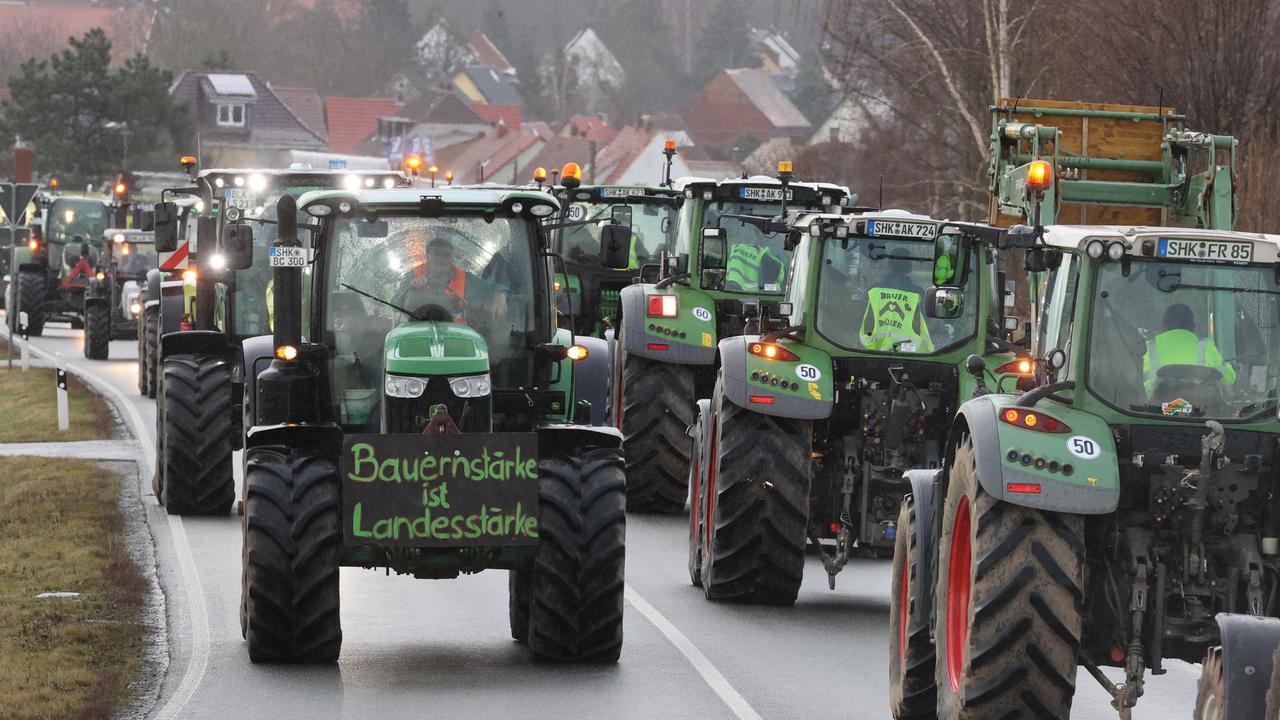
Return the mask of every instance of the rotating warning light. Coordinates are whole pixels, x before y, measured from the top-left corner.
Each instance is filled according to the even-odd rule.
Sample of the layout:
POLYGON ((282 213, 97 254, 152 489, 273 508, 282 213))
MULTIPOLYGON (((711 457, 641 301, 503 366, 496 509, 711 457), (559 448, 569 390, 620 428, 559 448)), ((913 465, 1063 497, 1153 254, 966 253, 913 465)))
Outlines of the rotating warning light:
POLYGON ((119 196, 124 195, 127 191, 127 185, 123 182, 117 182, 114 186, 114 191, 115 195, 119 196))
POLYGON ((788 174, 793 172, 793 163, 790 161, 779 161, 777 168, 779 174, 788 174))
POLYGON ((1030 188, 1035 191, 1042 191, 1046 190, 1051 186, 1053 177, 1052 169, 1049 162, 1042 160, 1035 160, 1028 166, 1027 177, 1027 183, 1030 188))
POLYGON ((675 139, 668 138, 664 143, 664 152, 675 153, 677 146, 675 139))
POLYGON ((561 185, 566 188, 573 189, 581 185, 582 179, 582 170, 579 164, 571 162, 564 165, 561 172, 561 185))
POLYGON ((534 182, 540 183, 545 182, 547 177, 547 170, 543 167, 537 167, 534 171, 533 176, 534 182))

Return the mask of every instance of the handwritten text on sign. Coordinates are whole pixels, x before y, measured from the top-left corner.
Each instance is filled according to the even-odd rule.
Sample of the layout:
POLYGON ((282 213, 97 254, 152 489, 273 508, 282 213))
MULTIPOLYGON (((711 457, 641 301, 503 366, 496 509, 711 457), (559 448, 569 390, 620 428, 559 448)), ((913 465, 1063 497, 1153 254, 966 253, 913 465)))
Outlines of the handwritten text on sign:
POLYGON ((538 540, 538 470, 536 433, 472 434, 451 433, 431 436, 410 434, 346 436, 339 469, 343 484, 344 542, 348 545, 382 545, 432 547, 536 544, 538 540))

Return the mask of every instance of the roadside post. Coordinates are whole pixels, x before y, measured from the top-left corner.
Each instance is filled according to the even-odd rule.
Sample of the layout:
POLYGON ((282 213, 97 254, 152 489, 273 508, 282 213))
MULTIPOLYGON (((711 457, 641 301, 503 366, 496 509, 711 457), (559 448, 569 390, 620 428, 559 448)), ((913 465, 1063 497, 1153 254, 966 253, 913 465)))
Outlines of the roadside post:
MULTIPOLYGON (((28 315, 25 310, 19 310, 18 317, 19 329, 21 334, 22 340, 20 348, 21 358, 21 368, 23 372, 28 371, 30 366, 30 357, 29 340, 27 332, 28 315)), ((11 346, 17 339, 11 335, 11 346)))
POLYGON ((60 351, 56 356, 56 370, 55 374, 56 382, 58 422, 59 431, 66 431, 69 427, 69 407, 67 389, 67 381, 65 357, 60 351))

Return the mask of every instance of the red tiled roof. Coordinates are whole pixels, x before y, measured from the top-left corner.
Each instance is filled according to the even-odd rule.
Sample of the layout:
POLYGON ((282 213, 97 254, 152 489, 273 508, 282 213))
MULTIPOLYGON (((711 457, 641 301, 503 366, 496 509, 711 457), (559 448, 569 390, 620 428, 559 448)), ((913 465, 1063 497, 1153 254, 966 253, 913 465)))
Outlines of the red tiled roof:
POLYGON ((549 139, 544 147, 526 164, 529 169, 527 180, 532 178, 532 168, 542 167, 548 170, 559 169, 569 162, 576 162, 586 170, 589 178, 589 141, 580 137, 571 137, 557 136, 549 139))
POLYGON ((433 88, 425 91, 404 105, 400 112, 406 117, 418 123, 427 123, 443 125, 485 125, 489 122, 479 115, 460 97, 452 92, 433 88))
POLYGON ((518 128, 521 124, 521 106, 513 104, 502 104, 473 103, 469 104, 471 110, 491 124, 495 125, 502 120, 508 128, 518 128))
POLYGON ((476 63, 491 66, 501 72, 506 72, 513 69, 508 60, 483 32, 477 32, 472 34, 468 41, 476 57, 476 63))
POLYGON ((618 131, 608 125, 606 121, 599 117, 590 115, 576 115, 570 117, 562 129, 561 134, 567 136, 580 137, 597 142, 599 146, 604 146, 613 141, 618 136, 618 131))
POLYGON ((633 160, 649 144, 654 132, 637 127, 625 127, 620 130, 615 140, 598 152, 596 163, 598 171, 596 175, 599 184, 608 184, 628 168, 633 160))
POLYGON ((149 10, 138 11, 120 7, 106 7, 85 2, 75 3, 6 3, 0 4, 0 27, 15 29, 27 35, 56 40, 55 46, 39 50, 32 48, 34 55, 41 57, 60 50, 68 37, 81 37, 93 28, 102 28, 112 42, 113 60, 119 61, 145 49, 152 29, 154 14, 149 10))
POLYGON ((445 166, 453 169, 456 175, 456 182, 461 184, 477 182, 479 178, 479 163, 487 161, 486 175, 500 169, 541 140, 536 134, 526 129, 495 132, 465 145, 458 154, 443 162, 445 166))
POLYGON ((305 127, 327 142, 328 138, 323 100, 317 91, 311 88, 279 87, 274 86, 270 87, 287 109, 291 111, 305 127))
POLYGON ((336 153, 352 153, 360 142, 376 132, 378 118, 400 116, 403 109, 392 99, 365 98, 325 97, 325 112, 328 127, 330 150, 336 153))

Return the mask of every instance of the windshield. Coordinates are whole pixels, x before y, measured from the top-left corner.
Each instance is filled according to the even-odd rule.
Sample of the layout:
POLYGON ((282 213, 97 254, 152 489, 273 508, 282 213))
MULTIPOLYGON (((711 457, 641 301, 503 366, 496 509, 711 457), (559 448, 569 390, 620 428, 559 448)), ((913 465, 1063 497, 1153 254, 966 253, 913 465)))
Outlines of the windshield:
POLYGON ((976 329, 976 279, 966 284, 964 300, 965 313, 951 320, 926 317, 923 306, 925 288, 930 287, 934 247, 930 241, 852 238, 843 249, 841 240, 829 238, 824 241, 822 265, 818 280, 817 329, 823 337, 846 349, 893 353, 931 354, 949 349, 972 337, 976 329))
POLYGON ((1127 276, 1117 262, 1099 266, 1093 300, 1088 377, 1089 388, 1104 401, 1123 411, 1143 415, 1182 418, 1246 419, 1275 413, 1277 377, 1280 372, 1280 290, 1273 266, 1233 266, 1133 260, 1127 276))
POLYGON ((158 266, 157 255, 154 243, 122 243, 117 251, 117 273, 131 275, 143 275, 149 270, 158 266))
POLYGON ((48 211, 45 232, 46 241, 57 243, 71 243, 77 236, 83 239, 92 241, 101 238, 109 223, 109 208, 102 202, 90 199, 58 199, 53 202, 48 211))
POLYGON ((564 230, 560 243, 560 251, 569 262, 607 271, 600 261, 600 230, 614 218, 621 224, 631 223, 632 237, 628 270, 634 270, 649 262, 657 262, 659 254, 662 250, 671 248, 674 236, 676 210, 672 204, 645 203, 611 204, 593 203, 574 203, 569 206, 566 218, 571 221, 587 220, 587 224, 564 230))
POLYGON ((330 374, 335 405, 348 393, 381 388, 384 338, 393 327, 419 319, 450 321, 470 326, 487 341, 491 372, 495 387, 517 387, 528 384, 533 375, 527 338, 536 331, 536 294, 531 253, 531 220, 500 217, 489 222, 482 216, 420 217, 416 216, 383 216, 377 223, 359 218, 334 220, 325 243, 325 292, 321 322, 323 341, 335 349, 334 371, 330 374))
POLYGON ((727 233, 724 276, 718 288, 729 292, 752 293, 781 293, 785 291, 788 254, 784 249, 784 233, 770 234, 740 219, 722 217, 726 215, 752 215, 766 217, 775 217, 781 208, 781 203, 763 202, 722 202, 706 206, 702 223, 702 228, 721 226, 727 233))
MULTIPOLYGON (((272 310, 273 269, 270 265, 270 248, 278 237, 276 202, 281 195, 273 194, 251 213, 246 216, 247 224, 253 229, 253 258, 251 267, 235 271, 233 288, 234 327, 236 336, 253 336, 272 332, 272 310), (270 222, 255 222, 255 220, 265 220, 270 222)), ((303 228, 313 218, 303 213, 298 213, 299 238, 304 246, 308 245, 309 232, 303 228)), ((306 265, 302 268, 303 298, 308 298, 312 267, 306 265)), ((304 311, 303 330, 304 336, 309 334, 309 314, 304 311)))

